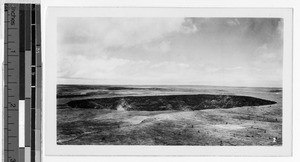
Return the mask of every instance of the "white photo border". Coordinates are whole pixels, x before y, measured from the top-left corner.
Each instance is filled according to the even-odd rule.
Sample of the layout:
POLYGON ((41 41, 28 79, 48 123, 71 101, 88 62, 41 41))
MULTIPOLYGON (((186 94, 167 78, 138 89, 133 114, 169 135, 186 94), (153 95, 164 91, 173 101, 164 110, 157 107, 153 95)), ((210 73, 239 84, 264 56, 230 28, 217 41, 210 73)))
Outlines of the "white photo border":
POLYGON ((44 67, 43 92, 43 115, 44 129, 43 127, 44 139, 43 143, 45 150, 45 155, 116 155, 159 156, 290 156, 292 153, 292 66, 292 54, 293 32, 292 24, 293 20, 293 10, 289 8, 169 8, 127 7, 121 8, 111 7, 48 7, 46 12, 44 28, 45 36, 43 62, 44 67), (121 146, 109 145, 57 145, 56 136, 57 123, 56 116, 56 70, 57 28, 57 24, 56 20, 60 17, 233 17, 278 18, 284 19, 284 35, 283 40, 284 44, 283 61, 283 122, 282 137, 283 142, 282 146, 131 146, 125 145, 121 146))

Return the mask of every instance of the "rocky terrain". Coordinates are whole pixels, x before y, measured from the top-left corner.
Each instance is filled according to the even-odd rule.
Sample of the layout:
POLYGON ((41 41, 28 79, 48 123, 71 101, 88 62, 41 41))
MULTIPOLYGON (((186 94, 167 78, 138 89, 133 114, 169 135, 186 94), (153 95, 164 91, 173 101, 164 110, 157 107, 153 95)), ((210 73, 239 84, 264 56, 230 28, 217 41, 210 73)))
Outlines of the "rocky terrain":
POLYGON ((203 86, 195 87, 162 86, 156 87, 127 87, 63 85, 65 86, 58 86, 57 113, 57 143, 61 145, 186 145, 217 146, 230 145, 237 146, 260 145, 282 145, 282 92, 281 88, 254 88, 232 87, 207 87, 203 86))
POLYGON ((257 98, 245 96, 219 95, 210 95, 207 94, 203 95, 180 95, 158 96, 140 96, 122 97, 118 97, 95 99, 77 100, 68 102, 67 105, 72 108, 99 109, 111 109, 115 110, 138 111, 153 111, 176 110, 183 110, 181 111, 194 110, 212 109, 223 108, 229 108, 247 106, 252 106, 269 105, 274 104, 277 102, 257 98))

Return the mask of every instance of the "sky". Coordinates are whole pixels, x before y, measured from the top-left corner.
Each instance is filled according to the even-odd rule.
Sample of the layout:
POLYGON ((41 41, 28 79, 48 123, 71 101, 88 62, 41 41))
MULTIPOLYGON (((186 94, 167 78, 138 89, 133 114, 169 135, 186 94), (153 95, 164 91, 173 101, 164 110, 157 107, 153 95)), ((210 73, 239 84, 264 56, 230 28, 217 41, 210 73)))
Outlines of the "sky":
POLYGON ((283 37, 283 20, 278 18, 201 18, 197 17, 159 18, 85 18, 77 18, 59 18, 57 25, 57 76, 58 84, 94 84, 117 85, 204 85, 227 86, 276 87, 282 87, 283 37))

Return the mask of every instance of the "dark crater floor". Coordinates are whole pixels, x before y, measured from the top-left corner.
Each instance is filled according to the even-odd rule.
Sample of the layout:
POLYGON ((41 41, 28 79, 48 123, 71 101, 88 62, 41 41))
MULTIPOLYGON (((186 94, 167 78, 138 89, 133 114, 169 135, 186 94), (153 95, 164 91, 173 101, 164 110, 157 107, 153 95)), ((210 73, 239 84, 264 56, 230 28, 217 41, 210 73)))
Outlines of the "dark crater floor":
POLYGON ((186 110, 184 111, 193 110, 211 109, 222 108, 228 108, 248 106, 255 106, 276 104, 276 102, 268 100, 246 96, 222 95, 215 95, 201 94, 199 95, 180 95, 158 96, 134 96, 122 97, 106 98, 94 99, 76 100, 68 102, 66 107, 76 108, 97 109, 111 109, 115 110, 138 111, 152 111, 175 110, 186 110))

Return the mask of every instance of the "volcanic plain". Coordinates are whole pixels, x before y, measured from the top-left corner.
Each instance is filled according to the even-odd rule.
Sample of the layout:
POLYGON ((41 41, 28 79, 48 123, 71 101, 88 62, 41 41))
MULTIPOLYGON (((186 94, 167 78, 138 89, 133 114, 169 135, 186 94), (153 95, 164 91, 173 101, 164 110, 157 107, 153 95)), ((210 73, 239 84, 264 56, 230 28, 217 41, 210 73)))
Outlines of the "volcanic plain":
POLYGON ((282 145, 282 88, 246 87, 229 87, 207 86, 127 86, 95 85, 57 85, 57 144, 62 145, 185 145, 208 146, 270 146, 275 146, 282 145))

